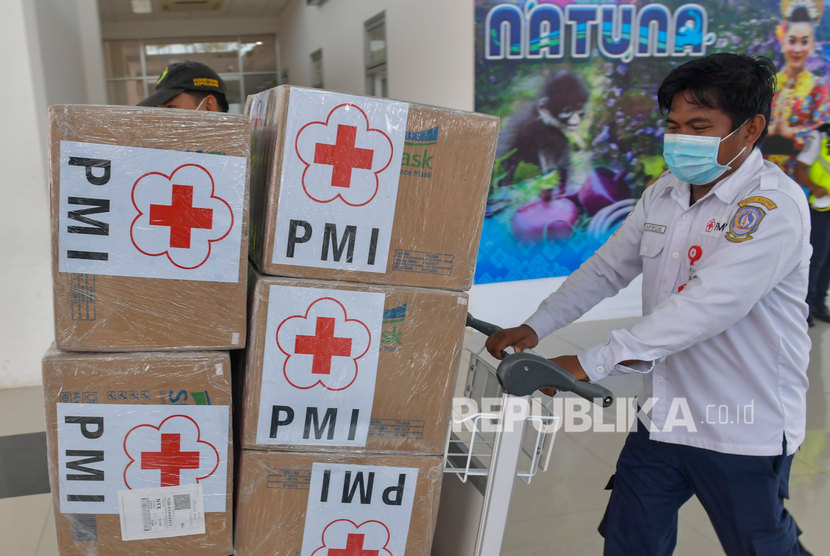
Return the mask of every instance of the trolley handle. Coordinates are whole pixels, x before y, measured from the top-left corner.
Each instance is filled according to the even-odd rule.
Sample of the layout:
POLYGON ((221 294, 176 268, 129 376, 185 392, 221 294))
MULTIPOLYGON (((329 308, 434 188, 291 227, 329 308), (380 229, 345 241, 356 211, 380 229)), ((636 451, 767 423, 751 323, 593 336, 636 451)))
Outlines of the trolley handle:
MULTIPOLYGON (((614 403, 614 394, 601 385, 586 381, 579 381, 559 365, 531 351, 518 352, 508 355, 503 351, 503 358, 496 371, 497 377, 505 393, 520 396, 526 396, 541 388, 553 388, 559 391, 570 391, 590 401, 608 407, 614 403)), ((498 326, 475 318, 468 313, 466 324, 488 336, 502 330, 498 326)))
POLYGON ((470 313, 467 313, 466 320, 466 326, 473 328, 488 337, 502 330, 502 328, 494 324, 474 318, 470 313))

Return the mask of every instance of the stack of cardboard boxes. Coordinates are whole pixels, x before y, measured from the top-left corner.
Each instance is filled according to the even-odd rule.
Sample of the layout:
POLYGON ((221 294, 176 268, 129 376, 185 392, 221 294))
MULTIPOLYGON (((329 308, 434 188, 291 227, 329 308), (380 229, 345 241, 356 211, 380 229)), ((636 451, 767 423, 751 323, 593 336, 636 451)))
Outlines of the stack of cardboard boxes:
POLYGON ((105 555, 111 554, 226 555, 232 552, 233 469, 230 350, 242 349, 246 342, 249 134, 247 117, 194 111, 92 106, 57 106, 50 108, 50 170, 55 331, 56 343, 43 358, 43 371, 50 473, 60 554, 105 555))
POLYGON ((251 125, 252 178, 251 275, 249 290, 249 339, 236 382, 240 419, 235 548, 240 555, 305 554, 386 554, 429 555, 438 507, 444 448, 467 307, 466 289, 471 285, 498 131, 498 118, 385 100, 280 86, 247 99, 251 125))
POLYGON ((50 108, 50 171, 56 344, 43 358, 50 472, 60 554, 272 555, 277 554, 429 554, 437 515, 444 448, 467 307, 498 132, 498 118, 385 100, 282 86, 248 98, 247 116, 187 111, 120 107, 58 106, 50 108), (248 170, 251 186, 251 265, 248 261, 248 170))

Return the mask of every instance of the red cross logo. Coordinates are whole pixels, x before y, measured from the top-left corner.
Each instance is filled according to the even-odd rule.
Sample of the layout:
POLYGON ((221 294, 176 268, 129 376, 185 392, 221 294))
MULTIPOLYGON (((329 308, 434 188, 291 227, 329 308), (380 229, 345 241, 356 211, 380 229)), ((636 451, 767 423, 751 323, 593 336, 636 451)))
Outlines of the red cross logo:
POLYGON ((355 147, 357 128, 353 126, 340 124, 337 129, 335 145, 320 143, 316 144, 314 162, 332 166, 332 186, 348 188, 351 183, 352 170, 356 168, 369 170, 372 168, 373 150, 355 147))
POLYGON ((705 228, 706 233, 707 232, 711 232, 714 228, 716 222, 715 219, 711 219, 707 224, 705 228))
POLYGON ((329 556, 379 556, 379 550, 364 550, 363 546, 365 535, 361 534, 348 534, 347 541, 345 549, 337 549, 329 548, 327 554, 329 556))
POLYGON ((199 469, 199 452, 180 452, 180 434, 161 434, 161 452, 145 452, 141 454, 141 469, 159 469, 161 473, 161 486, 178 486, 180 482, 180 473, 182 469, 199 469))
POLYGON ((150 225, 170 226, 170 248, 190 248, 191 242, 191 232, 193 228, 208 229, 212 228, 213 213, 212 209, 198 208, 193 207, 193 186, 173 184, 172 189, 172 205, 150 205, 150 225))
POLYGON ((312 374, 331 374, 332 357, 337 356, 347 357, 351 355, 352 338, 334 337, 336 319, 328 317, 317 317, 315 336, 297 335, 295 342, 295 353, 300 354, 312 355, 312 374))

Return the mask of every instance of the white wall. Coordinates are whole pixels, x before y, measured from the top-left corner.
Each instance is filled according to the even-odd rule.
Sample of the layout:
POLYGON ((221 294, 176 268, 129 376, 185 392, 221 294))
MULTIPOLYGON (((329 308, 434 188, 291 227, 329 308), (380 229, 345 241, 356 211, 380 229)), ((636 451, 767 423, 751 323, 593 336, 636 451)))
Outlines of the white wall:
POLYGON ((0 204, 0 258, 4 262, 0 277, 0 388, 37 384, 41 381, 40 360, 53 338, 47 160, 47 109, 50 104, 104 102, 104 86, 96 0, 6 0, 3 4, 3 16, 0 20, 0 50, 4 55, 4 73, 11 86, 7 87, 0 136, 0 152, 4 154, 5 170, 0 185, 4 202, 0 204))
POLYGON ((321 48, 323 53, 324 88, 346 93, 365 94, 364 59, 364 22, 381 12, 385 12, 389 97, 399 100, 469 110, 473 109, 473 0, 366 0, 354 1, 330 0, 319 6, 309 6, 302 0, 295 0, 280 14, 278 31, 283 69, 288 69, 290 84, 310 86, 311 53, 321 48))
POLYGON ((29 40, 26 9, 33 8, 27 0, 10 0, 5 3, 0 25, 0 49, 4 54, 4 71, 10 83, 12 78, 16 86, 7 87, 2 131, 0 135, 0 152, 4 152, 5 172, 0 184, 5 202, 0 203, 0 253, 4 262, 0 280, 3 316, 0 320, 0 387, 37 383, 40 375, 39 358, 48 346, 52 335, 49 251, 48 189, 46 183, 44 139, 45 135, 39 124, 39 114, 45 94, 36 91, 32 68, 39 65, 37 46, 29 40))

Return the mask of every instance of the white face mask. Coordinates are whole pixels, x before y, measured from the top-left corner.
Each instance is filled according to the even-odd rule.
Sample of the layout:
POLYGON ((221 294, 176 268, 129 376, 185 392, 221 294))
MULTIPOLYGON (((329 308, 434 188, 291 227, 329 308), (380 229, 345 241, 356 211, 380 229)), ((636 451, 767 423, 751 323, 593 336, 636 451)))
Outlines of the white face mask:
POLYGON ((664 158, 670 170, 676 177, 693 185, 703 185, 716 180, 731 168, 730 164, 736 160, 745 150, 746 146, 725 165, 721 165, 718 161, 720 143, 732 135, 747 123, 748 119, 723 138, 707 136, 703 136, 668 133, 664 134, 664 158))
POLYGON ((200 110, 206 101, 208 97, 209 96, 205 96, 195 109, 196 110, 200 110))

